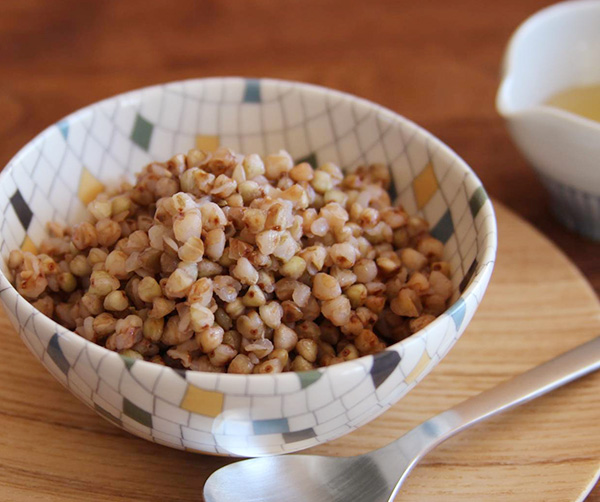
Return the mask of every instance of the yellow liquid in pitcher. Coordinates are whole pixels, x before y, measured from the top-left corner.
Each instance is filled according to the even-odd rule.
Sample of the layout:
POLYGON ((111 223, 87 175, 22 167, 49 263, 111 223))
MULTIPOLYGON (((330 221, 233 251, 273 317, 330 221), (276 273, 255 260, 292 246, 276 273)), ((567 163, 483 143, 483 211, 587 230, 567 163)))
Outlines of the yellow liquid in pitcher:
POLYGON ((596 121, 600 122, 600 84, 595 85, 571 88, 557 94, 548 99, 545 104, 556 107, 587 118, 596 121))

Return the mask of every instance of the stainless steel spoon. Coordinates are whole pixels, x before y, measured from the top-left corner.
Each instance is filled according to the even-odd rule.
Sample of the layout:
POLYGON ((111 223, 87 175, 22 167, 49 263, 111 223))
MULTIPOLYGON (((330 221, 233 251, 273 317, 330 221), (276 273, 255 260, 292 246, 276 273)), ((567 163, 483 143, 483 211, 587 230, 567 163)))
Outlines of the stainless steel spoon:
POLYGON ((204 487, 204 496, 207 502, 337 502, 391 502, 412 469, 429 451, 455 434, 487 418, 540 396, 600 368, 600 336, 550 361, 493 388, 464 401, 456 406, 429 419, 387 446, 363 455, 351 457, 327 457, 312 455, 290 455, 255 458, 227 465, 211 474, 204 487))

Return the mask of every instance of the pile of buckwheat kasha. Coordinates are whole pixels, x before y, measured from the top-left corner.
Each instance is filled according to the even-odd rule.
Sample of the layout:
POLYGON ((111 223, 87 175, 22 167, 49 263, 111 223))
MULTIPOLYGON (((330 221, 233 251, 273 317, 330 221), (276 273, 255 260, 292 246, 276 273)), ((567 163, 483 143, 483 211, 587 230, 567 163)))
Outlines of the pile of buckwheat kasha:
POLYGON ((42 312, 88 340, 127 356, 179 368, 244 374, 307 370, 372 354, 426 326, 445 310, 452 293, 449 264, 442 261, 443 243, 429 235, 427 223, 392 205, 387 190, 391 179, 384 165, 361 167, 346 176, 337 165, 328 162, 315 169, 309 163, 296 164, 285 150, 262 158, 255 154, 243 156, 223 148, 213 152, 193 150, 164 162, 151 163, 138 174, 136 185, 123 184, 116 190, 100 194, 89 206, 89 219, 70 228, 52 222, 48 226, 50 237, 42 243, 38 256, 17 250, 10 253, 9 264, 18 291, 42 312))

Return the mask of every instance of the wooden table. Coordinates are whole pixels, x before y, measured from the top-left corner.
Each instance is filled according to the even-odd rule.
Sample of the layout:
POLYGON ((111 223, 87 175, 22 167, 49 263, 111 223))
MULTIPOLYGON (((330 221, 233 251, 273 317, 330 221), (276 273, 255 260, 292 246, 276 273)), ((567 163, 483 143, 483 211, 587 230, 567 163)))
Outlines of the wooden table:
MULTIPOLYGON (((285 2, 266 0, 249 2, 180 0, 176 2, 151 1, 1 0, 0 13, 0 165, 4 165, 21 146, 44 127, 77 108, 112 94, 154 83, 185 78, 220 75, 269 76, 318 83, 374 100, 415 120, 451 146, 474 168, 491 194, 546 233, 576 263, 599 293, 600 289, 600 247, 565 230, 552 220, 541 185, 514 147, 493 107, 501 56, 511 32, 526 17, 551 2, 540 0, 506 0, 502 2, 482 2, 471 0, 412 2, 292 0, 285 2)), ((600 486, 587 499, 592 502, 600 502, 600 486)))

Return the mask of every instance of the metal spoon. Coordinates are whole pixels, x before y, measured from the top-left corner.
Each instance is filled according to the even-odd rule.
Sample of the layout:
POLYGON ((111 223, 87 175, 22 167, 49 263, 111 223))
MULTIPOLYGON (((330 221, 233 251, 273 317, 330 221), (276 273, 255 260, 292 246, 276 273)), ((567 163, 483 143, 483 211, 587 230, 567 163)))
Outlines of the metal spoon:
POLYGON ((429 419, 387 446, 363 455, 351 457, 327 457, 312 455, 295 455, 254 458, 227 465, 212 474, 203 488, 206 502, 308 502, 391 502, 412 469, 428 452, 453 435, 489 417, 538 397, 600 368, 600 336, 550 361, 493 388, 464 401, 456 406, 429 419))

